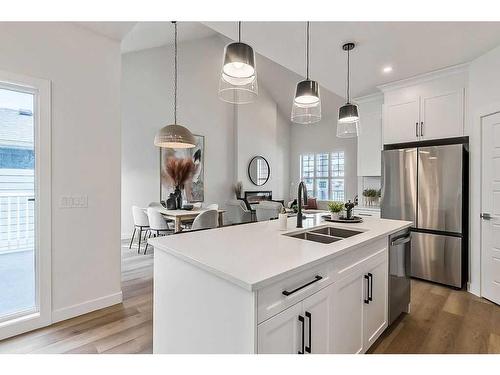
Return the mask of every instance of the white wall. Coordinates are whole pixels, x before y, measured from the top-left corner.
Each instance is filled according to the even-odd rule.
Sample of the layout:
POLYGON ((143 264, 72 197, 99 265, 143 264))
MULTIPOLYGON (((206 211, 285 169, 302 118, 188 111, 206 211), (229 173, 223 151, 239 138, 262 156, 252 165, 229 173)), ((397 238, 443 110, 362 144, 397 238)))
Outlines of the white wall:
MULTIPOLYGON (((322 95, 322 119, 319 123, 307 125, 292 124, 291 139, 290 180, 294 185, 293 197, 297 196, 296 195, 297 184, 300 180, 300 155, 307 153, 316 153, 325 152, 344 151, 345 155, 345 194, 346 200, 353 200, 357 192, 357 138, 344 139, 336 137, 337 117, 337 111, 339 107, 345 104, 344 100, 340 97, 333 94, 328 95, 322 95)), ((322 94, 327 91, 323 90, 322 94)))
POLYGON ((470 244, 470 291, 475 294, 480 295, 480 252, 481 240, 480 236, 481 226, 481 222, 479 217, 481 209, 480 205, 481 199, 481 139, 480 116, 496 111, 500 111, 500 46, 472 61, 469 70, 469 96, 468 94, 469 114, 466 129, 466 134, 469 135, 470 149, 470 231, 471 235, 470 244))
MULTIPOLYGON (((160 196, 159 163, 159 149, 153 145, 154 136, 160 128, 173 122, 173 46, 167 46, 123 54, 122 62, 122 230, 122 237, 130 237, 133 227, 131 209, 132 205, 146 206, 153 201, 158 201, 160 196)), ((221 205, 232 196, 232 185, 235 179, 234 154, 234 120, 233 105, 221 101, 218 97, 219 72, 224 44, 217 36, 188 42, 180 43, 178 47, 178 122, 187 127, 194 133, 205 136, 205 203, 217 203, 221 205)))
POLYGON ((49 79, 52 83, 52 291, 53 319, 62 319, 121 300, 120 249, 120 97, 120 51, 118 43, 68 23, 0 23, 0 69, 33 77, 49 79), (58 204, 62 195, 88 195, 88 209, 59 209, 58 204))
POLYGON ((275 199, 287 199, 289 190, 290 131, 291 123, 279 112, 277 104, 266 89, 260 83, 258 99, 253 103, 239 106, 237 110, 237 180, 242 182, 244 190, 271 190, 275 199), (270 166, 270 176, 268 182, 261 186, 255 186, 248 177, 248 165, 253 156, 263 156, 268 162, 270 166))

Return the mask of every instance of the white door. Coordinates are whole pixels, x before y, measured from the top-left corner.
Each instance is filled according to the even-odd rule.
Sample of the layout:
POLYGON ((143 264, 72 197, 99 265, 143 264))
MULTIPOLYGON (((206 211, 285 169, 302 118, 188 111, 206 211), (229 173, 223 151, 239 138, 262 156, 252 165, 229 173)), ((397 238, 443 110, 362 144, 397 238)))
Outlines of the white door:
POLYGON ((482 121, 482 185, 481 208, 482 213, 481 228, 481 292, 482 296, 500 305, 500 112, 483 118, 482 121))
POLYGON ((419 129, 421 139, 424 140, 463 136, 464 116, 464 89, 459 89, 421 97, 421 115, 419 129))
POLYGON ((350 354, 361 353, 364 351, 363 328, 363 312, 364 298, 367 298, 366 282, 363 276, 358 273, 354 273, 332 284, 333 288, 333 300, 338 302, 333 304, 332 309, 332 327, 333 353, 342 354, 350 354))
POLYGON ((364 326, 365 348, 369 348, 373 344, 388 325, 388 303, 387 299, 388 267, 387 258, 385 254, 381 257, 377 257, 377 261, 367 270, 366 274, 368 277, 368 297, 368 304, 364 304, 364 326))
POLYGON ((50 82, 0 71, 0 339, 11 336, 49 324, 51 320, 51 279, 50 269, 51 255, 51 236, 50 143, 50 82))
POLYGON ((296 354, 302 350, 302 346, 305 345, 302 336, 304 331, 304 341, 305 339, 305 320, 302 314, 302 303, 300 302, 267 320, 258 325, 257 331, 258 337, 258 354, 296 354))
POLYGON ((389 103, 384 105, 383 128, 383 134, 384 144, 389 144, 406 142, 410 142, 418 140, 419 122, 419 98, 413 99, 398 103, 389 103))
POLYGON ((305 352, 315 354, 326 354, 333 353, 332 345, 330 340, 333 336, 332 327, 332 316, 333 284, 306 298, 303 302, 303 313, 305 320, 305 352))

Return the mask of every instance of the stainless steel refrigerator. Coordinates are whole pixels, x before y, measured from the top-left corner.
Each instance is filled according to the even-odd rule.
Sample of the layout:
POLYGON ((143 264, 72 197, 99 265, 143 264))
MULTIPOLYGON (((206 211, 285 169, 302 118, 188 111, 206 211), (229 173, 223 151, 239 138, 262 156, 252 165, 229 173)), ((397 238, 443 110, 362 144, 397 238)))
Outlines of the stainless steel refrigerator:
POLYGON ((460 288, 467 280, 468 186, 468 137, 462 137, 457 139, 437 140, 401 145, 386 145, 382 154, 382 189, 381 218, 408 220, 413 222, 411 250, 411 276, 460 288))

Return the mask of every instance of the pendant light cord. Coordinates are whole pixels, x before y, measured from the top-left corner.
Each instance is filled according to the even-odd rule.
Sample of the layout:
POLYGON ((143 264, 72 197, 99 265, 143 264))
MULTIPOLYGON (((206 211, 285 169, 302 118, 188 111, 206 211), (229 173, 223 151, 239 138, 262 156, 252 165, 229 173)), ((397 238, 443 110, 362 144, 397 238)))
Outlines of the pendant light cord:
POLYGON ((174 28, 174 124, 177 124, 177 74, 178 76, 177 69, 177 22, 173 20, 174 28))
POLYGON ((309 80, 309 45, 310 35, 309 37, 310 31, 310 23, 311 22, 307 21, 306 32, 306 79, 309 80))
POLYGON ((347 103, 351 102, 350 101, 350 51, 348 48, 347 53, 347 103))
POLYGON ((238 24, 238 42, 241 42, 241 21, 239 21, 238 24))

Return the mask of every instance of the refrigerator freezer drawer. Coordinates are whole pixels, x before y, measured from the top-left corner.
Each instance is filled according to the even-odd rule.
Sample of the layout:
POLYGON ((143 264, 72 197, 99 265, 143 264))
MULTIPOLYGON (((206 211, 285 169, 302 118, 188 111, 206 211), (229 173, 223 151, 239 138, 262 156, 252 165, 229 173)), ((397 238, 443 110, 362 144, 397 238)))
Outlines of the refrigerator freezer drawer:
POLYGON ((453 237, 444 235, 413 232, 412 235, 411 260, 411 276, 460 288, 463 282, 462 277, 462 239, 458 237, 453 237))

